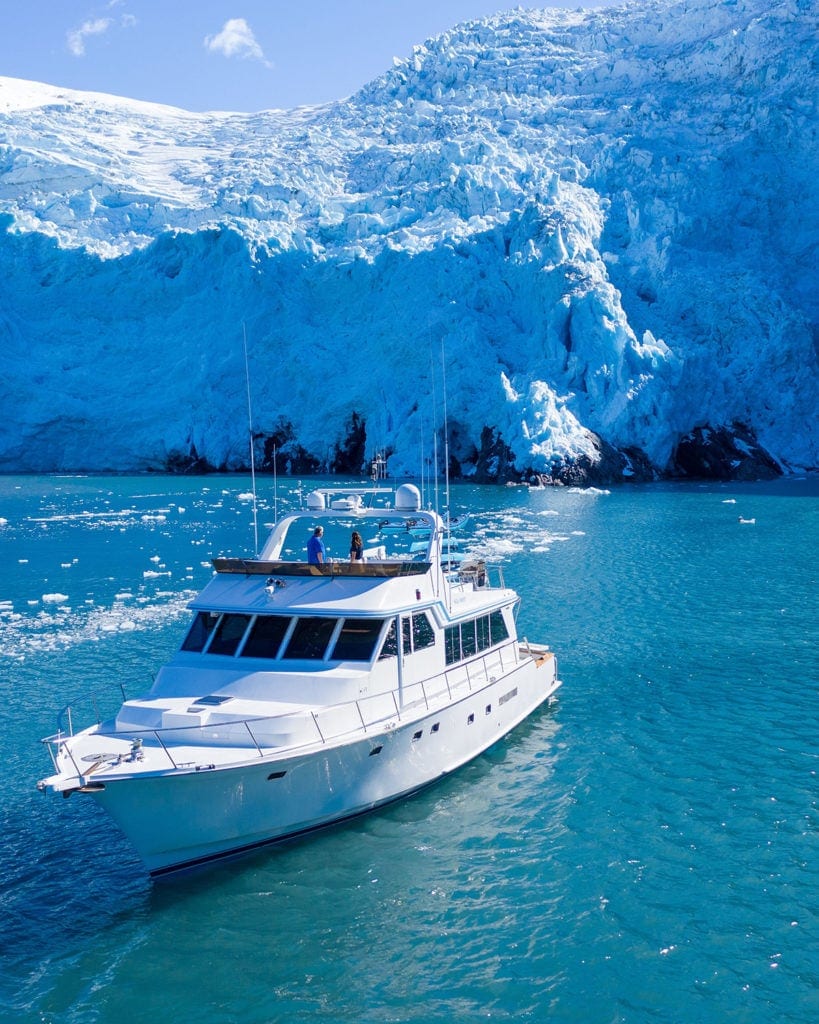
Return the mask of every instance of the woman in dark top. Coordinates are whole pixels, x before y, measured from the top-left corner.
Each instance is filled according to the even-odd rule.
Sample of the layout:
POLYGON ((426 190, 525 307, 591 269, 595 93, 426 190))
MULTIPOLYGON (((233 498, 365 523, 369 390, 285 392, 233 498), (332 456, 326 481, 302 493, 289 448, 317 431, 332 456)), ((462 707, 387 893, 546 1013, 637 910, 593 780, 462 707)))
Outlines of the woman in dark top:
POLYGON ((363 543, 361 535, 357 531, 353 531, 351 540, 350 555, 350 561, 363 561, 363 543))

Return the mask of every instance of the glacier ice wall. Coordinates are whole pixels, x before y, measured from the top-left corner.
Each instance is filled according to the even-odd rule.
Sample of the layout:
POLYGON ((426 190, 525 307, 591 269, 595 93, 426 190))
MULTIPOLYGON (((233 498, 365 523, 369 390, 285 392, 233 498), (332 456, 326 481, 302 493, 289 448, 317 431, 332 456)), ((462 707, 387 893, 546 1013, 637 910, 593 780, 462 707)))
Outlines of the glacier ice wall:
POLYGON ((786 469, 819 466, 817 219, 819 204, 815 73, 819 22, 815 0, 651 0, 592 12, 516 11, 459 26, 424 44, 354 96, 322 107, 248 114, 202 114, 0 77, 0 470, 136 469, 248 463, 245 335, 259 453, 273 441, 302 466, 345 467, 378 449, 391 451, 393 472, 417 472, 446 413, 452 454, 465 472, 549 471, 579 463, 612 474, 673 467, 676 443, 696 426, 741 424, 786 469))

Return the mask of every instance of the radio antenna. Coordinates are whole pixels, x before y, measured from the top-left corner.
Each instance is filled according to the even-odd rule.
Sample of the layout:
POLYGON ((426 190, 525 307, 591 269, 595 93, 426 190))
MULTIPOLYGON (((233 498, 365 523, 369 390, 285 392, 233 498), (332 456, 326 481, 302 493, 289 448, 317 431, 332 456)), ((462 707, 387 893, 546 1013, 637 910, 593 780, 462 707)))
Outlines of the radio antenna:
POLYGON ((253 504, 254 546, 254 554, 258 556, 259 547, 258 536, 257 494, 256 489, 254 443, 252 417, 252 408, 250 383, 246 328, 243 320, 243 343, 245 367, 248 411, 250 458, 253 504))

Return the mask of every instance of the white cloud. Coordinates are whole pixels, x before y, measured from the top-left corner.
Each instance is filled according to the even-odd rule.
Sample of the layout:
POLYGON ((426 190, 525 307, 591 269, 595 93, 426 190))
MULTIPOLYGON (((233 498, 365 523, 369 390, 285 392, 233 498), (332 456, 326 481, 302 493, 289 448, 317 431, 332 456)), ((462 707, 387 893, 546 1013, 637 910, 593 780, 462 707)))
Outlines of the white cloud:
MULTIPOLYGON (((115 19, 107 17, 86 20, 79 28, 71 30, 67 33, 66 40, 69 51, 76 57, 81 57, 85 55, 86 51, 85 47, 86 37, 106 34, 116 23, 115 19)), ((137 23, 137 19, 132 15, 125 13, 119 17, 119 26, 126 29, 134 27, 137 23)), ((118 5, 123 0, 111 0, 107 7, 112 8, 118 5)))
POLYGON ((266 60, 263 52, 246 20, 241 17, 227 20, 222 29, 218 34, 206 37, 204 41, 205 47, 212 52, 220 53, 229 58, 235 57, 256 60, 268 67, 272 67, 271 63, 266 60))
POLYGON ((85 22, 77 29, 72 30, 67 33, 67 44, 70 51, 74 56, 80 57, 85 55, 85 40, 86 36, 105 34, 113 23, 111 18, 99 18, 85 22))

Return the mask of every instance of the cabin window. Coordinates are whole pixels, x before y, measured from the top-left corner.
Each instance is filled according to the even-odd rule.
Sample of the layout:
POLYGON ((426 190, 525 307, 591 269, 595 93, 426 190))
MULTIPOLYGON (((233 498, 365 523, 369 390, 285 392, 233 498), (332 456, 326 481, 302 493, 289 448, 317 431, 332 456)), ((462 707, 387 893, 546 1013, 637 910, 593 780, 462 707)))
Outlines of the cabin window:
POLYGON ((295 628, 284 652, 283 659, 297 659, 322 660, 328 644, 337 622, 335 618, 314 617, 304 617, 297 620, 295 628))
POLYGON ((446 664, 452 664, 460 660, 461 656, 460 645, 460 629, 458 625, 447 627, 445 631, 445 648, 446 664))
POLYGON ((363 661, 368 662, 372 657, 374 649, 380 635, 384 620, 360 619, 349 618, 344 620, 341 630, 331 655, 332 660, 363 661))
POLYGON ((219 613, 204 611, 199 611, 195 617, 188 634, 182 645, 182 651, 201 652, 207 643, 219 618, 219 613))
POLYGON ((475 635, 475 623, 473 619, 472 621, 461 623, 461 651, 462 657, 466 658, 474 655, 477 651, 475 635))
POLYGON ((445 628, 445 656, 447 665, 460 661, 508 639, 509 634, 501 610, 496 610, 490 615, 449 627, 445 628))
POLYGON ((412 627, 413 649, 416 651, 434 646, 435 642, 435 634, 434 629, 425 613, 420 613, 412 615, 412 627))
POLYGON ((265 615, 257 617, 244 648, 243 648, 240 656, 272 659, 277 657, 280 647, 291 621, 290 617, 265 615))
POLYGON ((412 653, 411 622, 410 617, 402 617, 401 623, 402 627, 402 643, 403 653, 407 655, 412 653))
MULTIPOLYGON (((402 648, 405 656, 434 645, 436 640, 434 629, 426 614, 423 612, 402 617, 402 648)), ((394 618, 390 623, 379 657, 380 659, 397 656, 397 647, 395 623, 394 618)))
POLYGON ((379 656, 379 660, 397 656, 397 646, 395 620, 391 620, 379 656))
POLYGON ((507 639, 509 635, 501 610, 491 612, 490 619, 491 642, 493 646, 507 639))
POLYGON ((478 651, 483 651, 491 646, 490 619, 488 615, 482 616, 476 620, 476 638, 478 651))
POLYGON ((219 622, 208 649, 208 654, 234 655, 250 621, 250 615, 224 614, 219 622))

